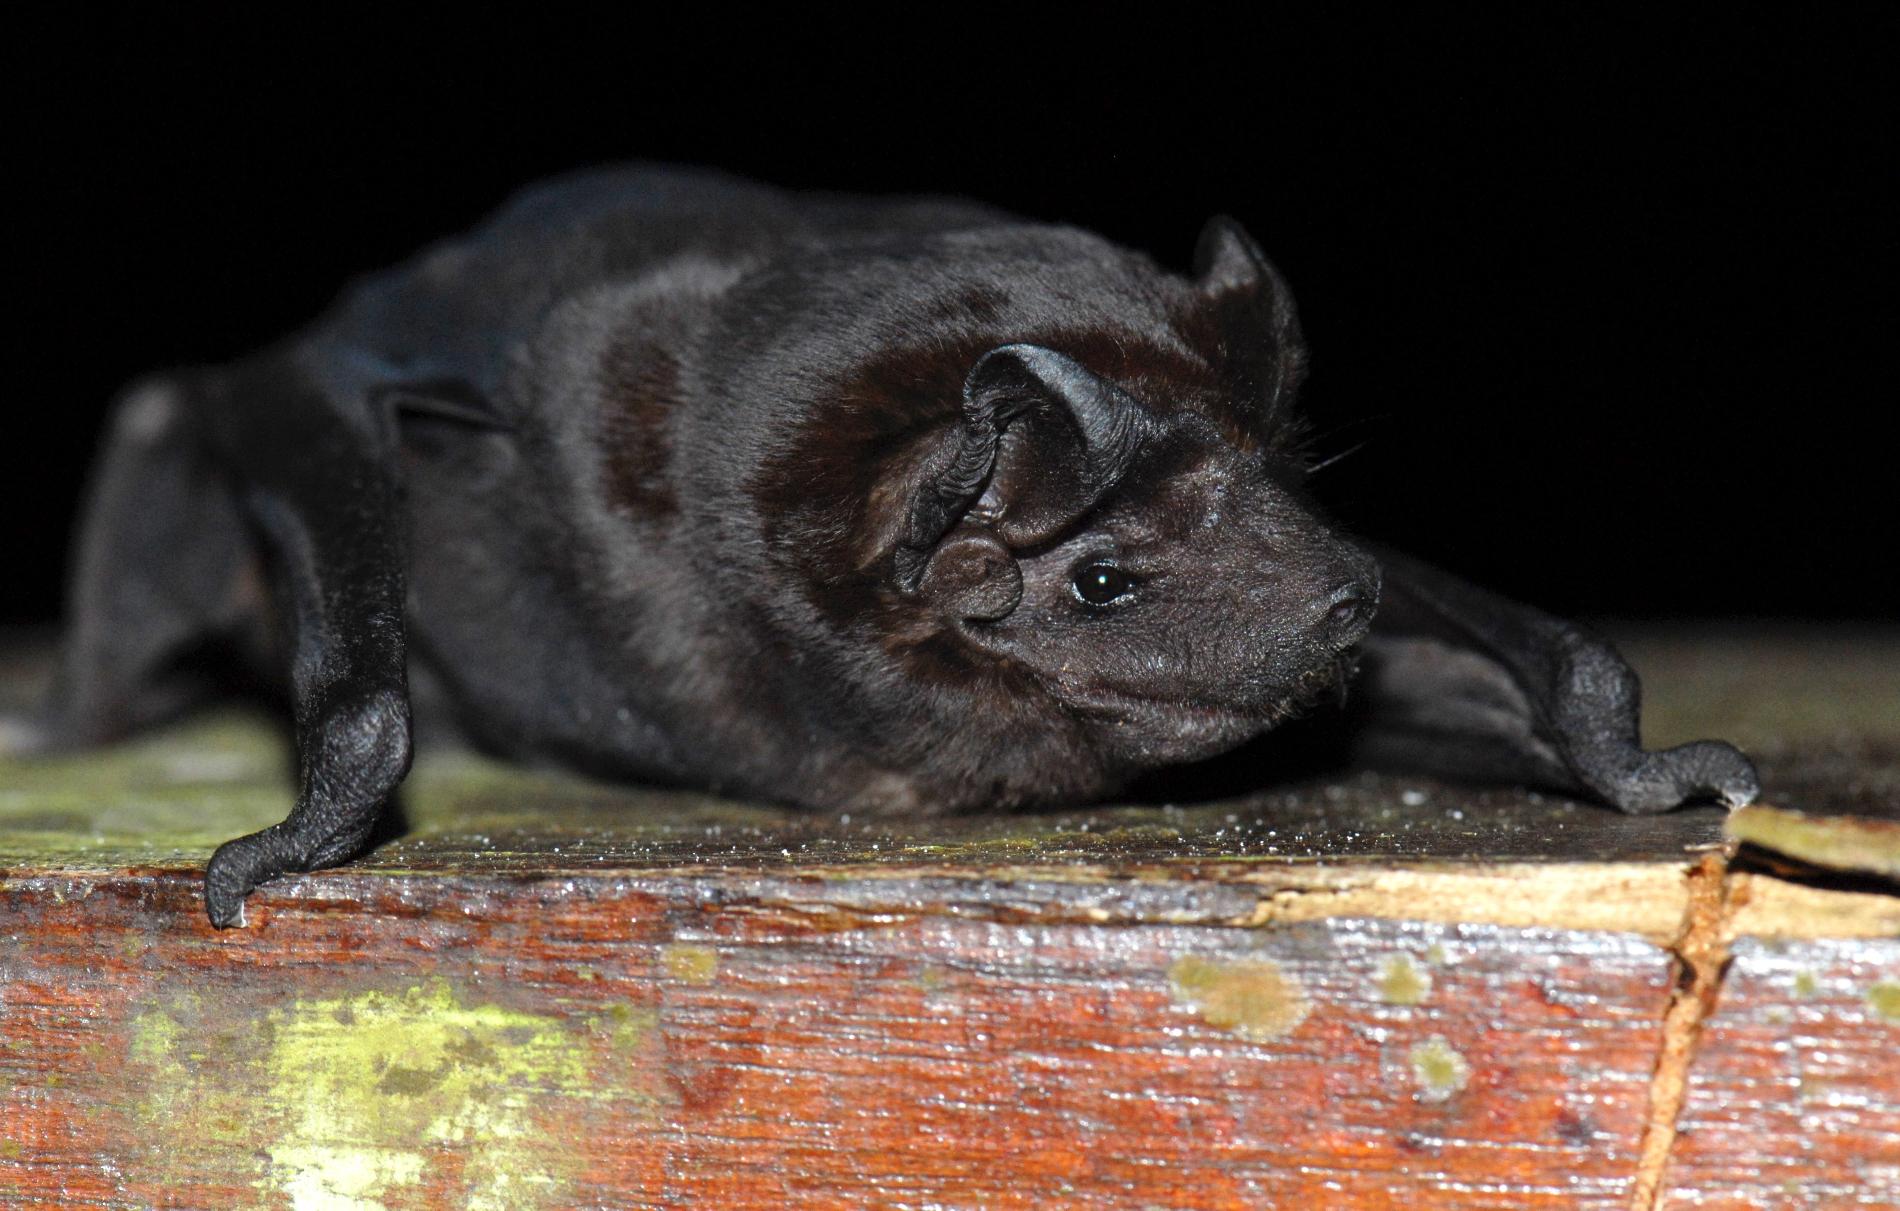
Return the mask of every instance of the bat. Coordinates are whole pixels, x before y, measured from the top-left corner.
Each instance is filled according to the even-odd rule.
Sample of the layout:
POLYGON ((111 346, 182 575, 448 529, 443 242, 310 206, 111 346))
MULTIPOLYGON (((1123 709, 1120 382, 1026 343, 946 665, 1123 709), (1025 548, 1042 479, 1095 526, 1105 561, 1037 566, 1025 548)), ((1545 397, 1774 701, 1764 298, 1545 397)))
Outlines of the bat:
POLYGON ((44 711, 12 732, 16 749, 96 745, 170 717, 215 691, 230 668, 254 670, 286 691, 300 777, 286 820, 218 847, 204 877, 210 921, 231 927, 261 881, 343 862, 362 849, 412 759, 412 698, 485 750, 627 780, 695 786, 822 809, 910 814, 1097 801, 1145 772, 1225 752, 1298 713, 1350 674, 1359 752, 1396 767, 1562 788, 1638 814, 1696 799, 1750 802, 1758 780, 1744 755, 1715 740, 1649 753, 1638 745, 1638 681, 1611 647, 1581 629, 1344 534, 1311 504, 1297 392, 1307 358, 1291 293, 1252 239, 1230 218, 1207 224, 1186 275, 1089 233, 951 199, 791 193, 705 171, 630 165, 532 187, 474 230, 354 285, 314 324, 251 357, 136 382, 116 404, 82 523, 61 658, 44 711))

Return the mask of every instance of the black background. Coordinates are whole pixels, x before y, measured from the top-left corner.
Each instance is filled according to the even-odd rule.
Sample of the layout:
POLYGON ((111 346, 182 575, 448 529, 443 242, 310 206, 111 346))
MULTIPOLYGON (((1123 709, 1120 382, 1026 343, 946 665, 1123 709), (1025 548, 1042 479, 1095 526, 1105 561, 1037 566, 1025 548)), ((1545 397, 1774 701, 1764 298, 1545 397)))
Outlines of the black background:
POLYGON ((1269 12, 1240 24, 1210 7, 1124 25, 1102 15, 1068 24, 956 7, 894 7, 859 16, 776 20, 710 10, 690 24, 540 7, 470 27, 462 5, 424 17, 309 10, 296 17, 153 6, 139 13, 16 17, 8 178, 13 220, 7 431, 0 439, 0 621, 50 620, 82 475, 107 400, 141 370, 232 357, 314 315, 347 279, 476 219, 515 186, 552 171, 634 156, 709 163, 794 186, 971 194, 1039 217, 1076 221, 1183 266, 1203 219, 1220 210, 1241 217, 1294 284, 1315 358, 1306 398, 1332 450, 1367 444, 1320 477, 1321 496, 1348 524, 1561 612, 1632 617, 1892 617, 1895 546, 1896 268, 1895 27, 1889 11, 1786 8, 1736 17, 1426 15, 1404 20, 1335 8, 1336 21, 1269 12))

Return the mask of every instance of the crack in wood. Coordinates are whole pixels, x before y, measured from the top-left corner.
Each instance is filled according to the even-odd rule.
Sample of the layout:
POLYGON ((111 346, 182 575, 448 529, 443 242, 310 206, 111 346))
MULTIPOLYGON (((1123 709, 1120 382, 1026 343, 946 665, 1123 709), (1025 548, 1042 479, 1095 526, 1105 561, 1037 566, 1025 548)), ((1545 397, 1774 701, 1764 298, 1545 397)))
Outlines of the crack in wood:
POLYGON ((1664 1013, 1660 1046, 1650 1086, 1648 1113, 1639 1150, 1636 1176, 1629 1205, 1632 1211, 1662 1211, 1666 1172, 1677 1140, 1679 1117, 1686 1099, 1696 1045, 1705 1022, 1713 1015, 1730 961, 1730 927, 1735 905, 1729 870, 1731 851, 1711 852, 1685 874, 1688 897, 1679 934, 1670 947, 1675 962, 1676 984, 1664 1013))

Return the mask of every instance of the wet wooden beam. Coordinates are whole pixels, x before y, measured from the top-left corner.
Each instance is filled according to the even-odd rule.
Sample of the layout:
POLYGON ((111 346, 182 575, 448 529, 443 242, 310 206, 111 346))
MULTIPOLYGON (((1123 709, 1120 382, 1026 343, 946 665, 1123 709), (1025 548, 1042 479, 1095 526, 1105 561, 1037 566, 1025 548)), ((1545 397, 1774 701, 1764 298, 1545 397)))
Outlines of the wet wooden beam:
POLYGON ((589 783, 442 752, 424 755, 403 801, 409 831, 351 867, 280 881, 253 898, 247 930, 214 932, 204 923, 196 875, 212 844, 280 816, 288 795, 281 742, 256 719, 223 715, 82 759, 0 765, 0 1206, 49 1207, 1371 1207, 1890 1206, 1900 1193, 1900 896, 1876 868, 1848 863, 1900 808, 1900 663, 1822 638, 1674 637, 1644 647, 1655 727, 1736 732, 1761 754, 1773 801, 1809 818, 1752 817, 1730 834, 1713 808, 1639 821, 1561 799, 1351 773, 1219 801, 894 825, 589 783), (1780 713, 1722 690, 1752 658, 1775 671, 1780 713))

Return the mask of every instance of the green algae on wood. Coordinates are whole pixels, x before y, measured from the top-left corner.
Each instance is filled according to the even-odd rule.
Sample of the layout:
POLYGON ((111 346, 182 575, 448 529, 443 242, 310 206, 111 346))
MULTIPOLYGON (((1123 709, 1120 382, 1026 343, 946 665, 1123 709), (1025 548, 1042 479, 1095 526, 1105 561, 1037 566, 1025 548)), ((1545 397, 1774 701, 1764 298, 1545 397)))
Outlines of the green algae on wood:
POLYGON ((1420 1004, 1429 996, 1432 988, 1432 978, 1430 973, 1416 964, 1408 954, 1400 953, 1388 957, 1382 966, 1378 984, 1380 999, 1387 1004, 1408 1006, 1420 1004))
POLYGON ((717 952, 708 946, 687 944, 671 944, 662 949, 662 967, 669 978, 684 983, 700 985, 711 983, 717 971, 718 959, 717 952))
POLYGON ((444 981, 394 994, 371 992, 326 1001, 300 1002, 283 1017, 269 1061, 275 1086, 292 1110, 289 1131, 267 1149, 275 1182, 299 1203, 317 1204, 320 1196, 379 1197, 393 1186, 418 1183, 435 1144, 476 1143, 464 1162, 463 1181, 469 1207, 533 1207, 561 1188, 561 1155, 533 1140, 531 1089, 542 1088, 585 1089, 590 1082, 584 1049, 557 1018, 461 1002, 444 981))
POLYGON ((657 1063, 643 1054, 658 1018, 651 1010, 618 1006, 594 1018, 533 1013, 477 999, 444 979, 402 988, 346 992, 270 1008, 251 998, 215 999, 191 991, 174 995, 135 1019, 128 1056, 140 1078, 140 1130, 151 1146, 140 1162, 182 1178, 215 1172, 287 1198, 296 1211, 367 1210, 410 1204, 425 1191, 454 1190, 455 1205, 489 1211, 518 1211, 558 1204, 576 1169, 569 1142, 578 1123, 614 1111, 649 1114, 656 1102, 648 1083, 657 1063))
POLYGON ((1307 1018, 1312 1006, 1300 984, 1273 961, 1224 961, 1189 955, 1179 958, 1169 967, 1169 978, 1176 1000, 1191 1006, 1213 1027, 1230 1030, 1253 1042, 1269 1042, 1287 1035, 1307 1018))
POLYGON ((1889 1023, 1900 1024, 1900 980, 1889 979, 1877 982, 1868 989, 1865 998, 1868 1005, 1875 1015, 1889 1023))
POLYGON ((1414 1080, 1418 1087, 1417 1098, 1420 1102, 1433 1103, 1446 1101, 1465 1088, 1470 1076, 1469 1062, 1441 1036, 1434 1036, 1410 1048, 1407 1058, 1414 1080))

